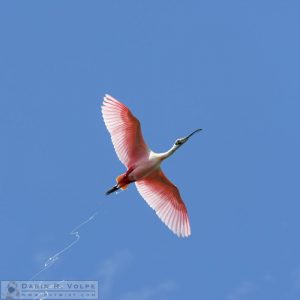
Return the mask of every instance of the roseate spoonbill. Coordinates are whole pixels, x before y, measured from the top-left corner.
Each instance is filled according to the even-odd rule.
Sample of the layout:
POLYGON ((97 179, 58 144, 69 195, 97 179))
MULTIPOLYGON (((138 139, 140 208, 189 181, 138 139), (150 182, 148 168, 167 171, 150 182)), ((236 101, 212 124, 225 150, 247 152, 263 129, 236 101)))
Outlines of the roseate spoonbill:
POLYGON ((197 132, 202 129, 197 129, 186 137, 177 139, 169 151, 162 153, 155 153, 148 148, 143 138, 139 121, 124 104, 109 95, 105 95, 102 107, 102 113, 105 124, 111 136, 112 142, 117 155, 120 161, 127 167, 127 171, 116 178, 117 184, 107 191, 106 196, 120 189, 125 190, 129 184, 135 182, 138 191, 148 204, 153 208, 160 219, 176 234, 180 237, 188 237, 191 233, 189 219, 186 207, 181 197, 178 189, 164 174, 160 167, 161 162, 170 156, 193 136, 197 132))

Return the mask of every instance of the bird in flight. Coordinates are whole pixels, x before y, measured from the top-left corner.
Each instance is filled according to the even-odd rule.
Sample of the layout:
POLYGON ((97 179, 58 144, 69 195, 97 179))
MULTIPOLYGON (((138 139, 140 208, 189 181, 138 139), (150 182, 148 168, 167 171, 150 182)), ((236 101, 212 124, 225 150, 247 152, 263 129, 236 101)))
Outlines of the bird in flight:
POLYGON ((106 196, 120 189, 125 190, 129 184, 134 182, 138 191, 151 208, 153 208, 160 219, 179 237, 188 237, 191 233, 189 218, 186 207, 181 197, 178 189, 165 175, 161 169, 160 165, 165 159, 169 157, 184 144, 197 132, 201 131, 201 129, 197 129, 186 137, 177 139, 171 149, 163 153, 156 153, 150 150, 144 140, 142 134, 140 122, 125 105, 109 95, 105 95, 101 109, 105 124, 110 134, 114 148, 119 159, 126 167, 127 171, 116 178, 117 184, 107 191, 106 196))

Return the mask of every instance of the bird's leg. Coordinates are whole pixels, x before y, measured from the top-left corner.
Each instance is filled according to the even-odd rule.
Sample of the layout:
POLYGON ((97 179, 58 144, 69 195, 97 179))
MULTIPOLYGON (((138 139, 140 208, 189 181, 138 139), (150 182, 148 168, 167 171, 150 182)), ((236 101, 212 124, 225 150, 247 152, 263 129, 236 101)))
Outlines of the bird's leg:
POLYGON ((106 195, 108 195, 120 189, 120 186, 119 188, 118 184, 114 186, 106 192, 106 195))
POLYGON ((129 177, 128 176, 134 169, 134 167, 131 167, 126 171, 125 176, 125 177, 129 177))
POLYGON ((118 183, 106 192, 106 195, 108 195, 120 189, 121 188, 122 190, 126 189, 129 184, 134 181, 132 181, 128 180, 128 176, 134 169, 135 168, 131 167, 126 171, 126 173, 119 175, 116 180, 117 182, 118 183))

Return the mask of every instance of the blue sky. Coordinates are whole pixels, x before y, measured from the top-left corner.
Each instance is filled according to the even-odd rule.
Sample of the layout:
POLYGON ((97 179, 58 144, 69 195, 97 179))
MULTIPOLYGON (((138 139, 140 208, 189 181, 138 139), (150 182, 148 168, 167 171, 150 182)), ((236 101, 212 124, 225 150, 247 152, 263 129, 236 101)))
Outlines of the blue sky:
POLYGON ((0 126, 1 136, 0 159, 0 216, 1 242, 0 279, 28 279, 41 269, 46 260, 75 239, 68 233, 98 210, 98 215, 80 230, 81 239, 75 246, 63 254, 57 262, 39 276, 41 280, 62 279, 99 280, 103 300, 224 299, 228 300, 261 299, 300 299, 299 187, 300 121, 299 54, 300 6, 298 1, 130 1, 2 1, 0 5, 1 46, 0 51, 0 126), (190 214, 192 237, 180 240, 165 227, 132 186, 124 192, 106 198, 103 193, 114 184, 115 177, 125 171, 114 152, 100 113, 101 98, 107 92, 126 104, 141 121, 144 137, 154 151, 166 151, 176 139, 200 127, 205 129, 162 165, 165 173, 179 187, 190 214))

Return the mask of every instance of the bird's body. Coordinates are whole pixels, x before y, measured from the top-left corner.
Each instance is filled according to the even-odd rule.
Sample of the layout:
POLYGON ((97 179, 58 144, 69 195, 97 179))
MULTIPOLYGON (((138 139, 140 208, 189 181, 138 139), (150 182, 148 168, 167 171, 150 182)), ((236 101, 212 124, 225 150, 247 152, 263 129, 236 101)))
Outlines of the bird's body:
POLYGON ((143 178, 149 175, 160 167, 161 161, 162 161, 160 157, 154 153, 155 152, 150 151, 149 156, 137 162, 133 168, 132 172, 128 176, 130 180, 135 181, 141 180, 143 178))
POLYGON ((164 223, 175 233, 179 236, 185 237, 191 235, 189 220, 186 208, 182 200, 179 192, 176 186, 167 179, 160 167, 162 161, 170 156, 196 132, 201 129, 197 130, 188 136, 177 140, 170 150, 164 153, 156 153, 150 150, 144 141, 141 131, 140 122, 136 119, 125 105, 108 95, 105 95, 102 110, 103 117, 107 128, 110 133, 115 150, 122 163, 127 167, 127 171, 116 178, 117 184, 106 193, 107 195, 120 189, 125 189, 134 181, 139 192, 149 205, 153 208, 164 223))
POLYGON ((148 157, 145 157, 135 163, 133 166, 129 167, 130 172, 128 172, 128 179, 130 182, 134 182, 140 180, 145 177, 149 176, 152 173, 160 168, 161 163, 164 159, 163 154, 150 151, 148 157))

